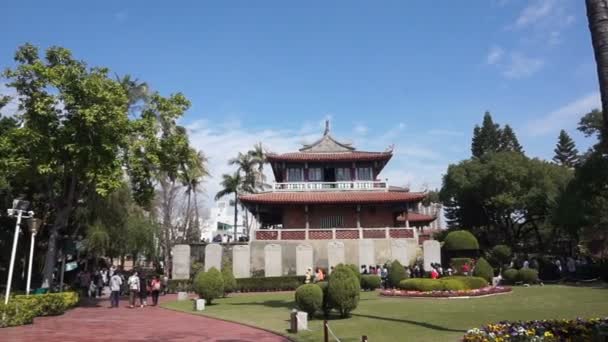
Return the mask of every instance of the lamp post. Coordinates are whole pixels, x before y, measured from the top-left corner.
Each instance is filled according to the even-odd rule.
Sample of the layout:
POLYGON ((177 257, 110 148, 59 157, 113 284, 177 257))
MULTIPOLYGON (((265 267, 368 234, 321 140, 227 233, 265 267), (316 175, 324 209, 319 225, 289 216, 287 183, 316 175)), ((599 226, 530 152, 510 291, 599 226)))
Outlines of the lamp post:
POLYGON ((31 242, 30 247, 29 260, 27 280, 26 291, 26 295, 29 295, 30 291, 31 280, 32 268, 33 257, 35 244, 35 238, 41 223, 41 220, 35 218, 31 218, 28 223, 29 228, 31 233, 31 242))
POLYGON ((19 231, 22 218, 29 218, 33 217, 34 213, 33 211, 26 211, 29 207, 29 202, 20 200, 14 200, 12 209, 7 210, 9 216, 13 217, 16 216, 17 218, 15 229, 10 262, 9 270, 8 279, 6 287, 5 300, 5 305, 8 304, 12 282, 12 278, 14 269, 14 265, 18 240, 19 231))

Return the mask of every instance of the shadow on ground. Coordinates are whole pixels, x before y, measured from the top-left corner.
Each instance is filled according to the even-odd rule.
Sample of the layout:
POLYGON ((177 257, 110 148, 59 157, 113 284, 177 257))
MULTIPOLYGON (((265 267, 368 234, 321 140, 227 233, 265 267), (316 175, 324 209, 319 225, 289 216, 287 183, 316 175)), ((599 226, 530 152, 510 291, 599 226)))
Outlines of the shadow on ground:
POLYGON ((425 322, 413 321, 415 320, 400 319, 370 315, 358 314, 353 313, 352 316, 367 318, 374 319, 389 321, 393 322, 410 324, 420 326, 429 329, 441 331, 452 332, 457 332, 466 333, 466 330, 454 329, 449 328, 429 323, 425 322))

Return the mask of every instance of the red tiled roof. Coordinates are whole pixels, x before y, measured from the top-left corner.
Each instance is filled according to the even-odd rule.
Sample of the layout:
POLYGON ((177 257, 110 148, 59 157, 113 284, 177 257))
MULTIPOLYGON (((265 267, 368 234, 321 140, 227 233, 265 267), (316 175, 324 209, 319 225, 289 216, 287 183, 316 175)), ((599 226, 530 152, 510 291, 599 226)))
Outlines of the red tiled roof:
POLYGON ((280 154, 268 153, 266 158, 270 161, 298 161, 302 162, 307 161, 315 162, 336 161, 370 161, 389 160, 392 156, 392 152, 375 152, 354 151, 350 152, 338 152, 322 153, 300 152, 295 152, 280 154))
POLYGON ((270 204, 365 204, 388 203, 394 203, 420 201, 427 195, 421 192, 409 192, 359 191, 342 191, 340 192, 271 192, 255 194, 242 195, 238 198, 243 202, 247 203, 270 204))
MULTIPOLYGON (((413 212, 409 212, 407 215, 407 219, 411 222, 430 222, 435 220, 435 217, 428 215, 421 214, 413 212)), ((397 221, 405 221, 405 216, 401 215, 397 217, 397 221)))

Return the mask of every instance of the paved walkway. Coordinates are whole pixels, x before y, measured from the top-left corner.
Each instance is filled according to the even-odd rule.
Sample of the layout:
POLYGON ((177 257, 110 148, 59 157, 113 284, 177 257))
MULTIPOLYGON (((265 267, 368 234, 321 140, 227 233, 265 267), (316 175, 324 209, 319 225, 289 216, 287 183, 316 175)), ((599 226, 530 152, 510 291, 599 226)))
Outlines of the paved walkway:
MULTIPOLYGON (((242 341, 269 342, 284 342, 289 341, 282 337, 262 330, 201 316, 172 311, 158 307, 150 307, 130 309, 126 307, 127 301, 121 299, 121 307, 117 309, 110 309, 108 299, 98 301, 96 305, 75 308, 60 316, 36 318, 33 325, 0 329, 0 342, 73 342, 89 341, 93 342, 112 341, 151 341, 156 342, 167 341, 178 342, 211 341, 231 342, 242 341)), ((175 296, 161 296, 161 301, 170 300, 175 300, 175 296)))

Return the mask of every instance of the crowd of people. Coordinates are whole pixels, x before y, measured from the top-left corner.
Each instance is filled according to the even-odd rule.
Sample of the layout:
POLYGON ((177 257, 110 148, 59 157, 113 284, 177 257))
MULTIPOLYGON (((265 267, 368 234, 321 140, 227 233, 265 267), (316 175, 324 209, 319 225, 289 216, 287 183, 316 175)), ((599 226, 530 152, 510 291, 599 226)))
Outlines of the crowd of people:
POLYGON ((168 287, 168 277, 155 275, 148 276, 143 272, 137 270, 127 273, 113 266, 92 271, 80 271, 77 276, 75 286, 79 291, 82 297, 95 298, 104 296, 104 289, 108 289, 112 308, 119 307, 120 298, 128 294, 129 298, 129 307, 132 308, 138 306, 143 308, 148 305, 148 296, 152 299, 151 306, 157 306, 159 295, 167 293, 168 287))

